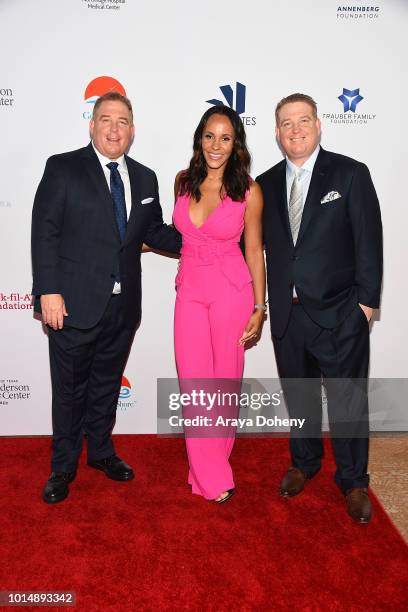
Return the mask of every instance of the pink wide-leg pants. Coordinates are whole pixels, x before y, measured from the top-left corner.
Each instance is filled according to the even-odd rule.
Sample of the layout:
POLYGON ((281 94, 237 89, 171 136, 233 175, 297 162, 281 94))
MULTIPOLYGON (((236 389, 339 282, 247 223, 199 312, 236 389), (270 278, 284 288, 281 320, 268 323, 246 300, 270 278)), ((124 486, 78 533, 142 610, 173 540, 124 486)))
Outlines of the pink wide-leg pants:
MULTIPOLYGON (((208 379, 207 388, 213 389, 223 387, 223 381, 218 380, 211 383, 211 379, 235 379, 235 389, 239 389, 244 367, 244 347, 238 344, 253 310, 254 302, 253 288, 250 282, 239 289, 226 278, 217 262, 203 266, 194 266, 190 260, 183 268, 179 278, 175 310, 174 332, 176 361, 180 385, 185 390, 189 388, 191 379, 208 379)), ((230 429, 226 435, 223 428, 223 437, 215 437, 214 431, 207 436, 195 437, 186 436, 186 443, 189 465, 188 481, 192 488, 193 493, 201 495, 207 499, 215 499, 222 493, 235 486, 229 458, 234 444, 234 428, 230 429)), ((227 391, 231 389, 231 382, 225 381, 227 391)))

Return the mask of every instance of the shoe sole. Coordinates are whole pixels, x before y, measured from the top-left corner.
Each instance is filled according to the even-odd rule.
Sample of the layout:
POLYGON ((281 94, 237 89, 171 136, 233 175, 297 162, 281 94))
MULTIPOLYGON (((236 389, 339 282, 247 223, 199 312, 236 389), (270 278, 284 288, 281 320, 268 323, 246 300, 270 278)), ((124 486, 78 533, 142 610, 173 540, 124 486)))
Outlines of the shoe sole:
POLYGON ((119 477, 119 478, 109 474, 106 470, 101 467, 92 465, 88 463, 88 467, 103 472, 106 476, 112 480, 120 482, 120 481, 124 482, 132 480, 136 477, 134 473, 132 473, 124 477, 119 477))
POLYGON ((365 525, 369 523, 371 519, 371 517, 368 519, 362 518, 358 518, 354 517, 349 514, 350 518, 357 524, 365 525))
POLYGON ((48 499, 44 496, 42 496, 42 500, 49 505, 53 505, 59 503, 63 501, 68 497, 69 493, 69 491, 67 491, 66 495, 65 495, 61 498, 56 499, 52 500, 53 499, 48 499))
POLYGON ((297 495, 298 495, 304 491, 304 487, 300 490, 295 492, 292 492, 285 490, 280 489, 279 492, 281 497, 287 498, 290 497, 294 497, 297 495))
POLYGON ((227 496, 220 500, 215 500, 217 504, 222 504, 226 502, 235 494, 235 490, 229 492, 227 496))

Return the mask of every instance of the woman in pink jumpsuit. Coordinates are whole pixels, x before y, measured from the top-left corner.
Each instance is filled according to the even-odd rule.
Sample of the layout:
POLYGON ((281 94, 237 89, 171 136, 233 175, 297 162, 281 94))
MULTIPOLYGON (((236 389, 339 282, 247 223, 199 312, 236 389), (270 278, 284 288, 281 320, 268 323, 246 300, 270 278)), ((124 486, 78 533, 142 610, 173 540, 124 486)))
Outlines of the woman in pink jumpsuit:
MULTIPOLYGON (((247 150, 245 132, 239 116, 229 107, 218 106, 207 109, 194 134, 193 156, 188 170, 180 172, 175 179, 176 202, 173 219, 176 227, 182 235, 181 259, 176 280, 176 297, 174 330, 176 363, 182 391, 195 387, 193 379, 206 379, 207 391, 213 378, 215 384, 212 390, 227 390, 239 386, 243 373, 245 344, 259 337, 264 316, 265 282, 261 221, 263 203, 260 188, 249 177, 250 156, 247 150), (241 252, 239 242, 244 231, 246 262, 241 252)), ((235 489, 229 458, 234 442, 233 430, 222 429, 222 437, 217 437, 213 430, 207 434, 185 436, 189 465, 188 483, 192 486, 192 492, 220 503, 230 498, 235 489)), ((205 414, 213 418, 214 411, 205 414)))

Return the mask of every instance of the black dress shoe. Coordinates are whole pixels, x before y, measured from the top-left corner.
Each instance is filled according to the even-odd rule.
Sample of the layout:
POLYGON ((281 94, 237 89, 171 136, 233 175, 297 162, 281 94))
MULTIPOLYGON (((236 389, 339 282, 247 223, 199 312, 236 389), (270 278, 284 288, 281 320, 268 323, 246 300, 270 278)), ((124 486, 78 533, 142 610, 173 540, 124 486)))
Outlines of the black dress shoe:
POLYGON ((111 456, 98 461, 88 461, 88 466, 104 472, 108 478, 118 481, 128 481, 134 479, 134 474, 133 469, 116 455, 111 456))
POLYGON ((76 475, 76 472, 52 472, 44 488, 42 497, 43 501, 49 504, 57 503, 63 501, 68 496, 69 492, 68 484, 73 481, 76 475))

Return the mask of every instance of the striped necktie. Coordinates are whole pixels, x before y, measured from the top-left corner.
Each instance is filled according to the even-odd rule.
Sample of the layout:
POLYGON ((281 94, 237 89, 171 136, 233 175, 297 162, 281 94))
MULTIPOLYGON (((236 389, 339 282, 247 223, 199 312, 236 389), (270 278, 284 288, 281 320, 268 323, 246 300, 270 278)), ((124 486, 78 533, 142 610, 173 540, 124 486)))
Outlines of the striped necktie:
POLYGON ((295 246, 297 239, 301 222, 303 209, 303 190, 301 180, 302 176, 304 173, 304 169, 300 168, 295 172, 295 176, 292 183, 290 194, 288 211, 289 209, 289 218, 293 242, 295 246))

